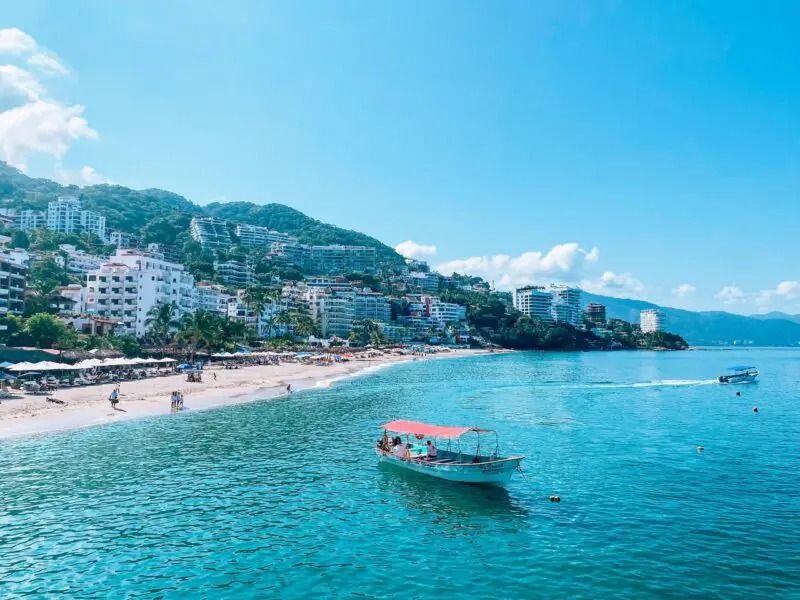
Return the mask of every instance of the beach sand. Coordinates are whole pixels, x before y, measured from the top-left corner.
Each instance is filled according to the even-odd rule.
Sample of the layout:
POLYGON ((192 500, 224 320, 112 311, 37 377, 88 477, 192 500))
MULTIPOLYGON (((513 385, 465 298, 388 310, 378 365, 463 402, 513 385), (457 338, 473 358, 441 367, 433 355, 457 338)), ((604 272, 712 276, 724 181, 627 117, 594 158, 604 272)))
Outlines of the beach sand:
MULTIPOLYGON (((116 384, 109 384, 63 389, 53 392, 48 396, 66 403, 62 405, 48 402, 45 396, 24 395, 17 391, 15 398, 2 401, 0 405, 0 439, 51 432, 121 421, 150 416, 171 414, 170 395, 174 390, 183 393, 185 410, 194 411, 286 396, 286 385, 291 384, 292 392, 335 385, 330 381, 357 374, 371 368, 414 360, 411 356, 388 355, 369 360, 361 359, 324 366, 288 362, 277 365, 264 365, 244 367, 237 369, 210 368, 204 374, 202 383, 187 383, 185 375, 179 374, 136 381, 121 381, 120 401, 116 410, 112 409, 108 399, 116 384)), ((424 360, 462 356, 485 352, 478 350, 456 350, 417 359, 424 360)))

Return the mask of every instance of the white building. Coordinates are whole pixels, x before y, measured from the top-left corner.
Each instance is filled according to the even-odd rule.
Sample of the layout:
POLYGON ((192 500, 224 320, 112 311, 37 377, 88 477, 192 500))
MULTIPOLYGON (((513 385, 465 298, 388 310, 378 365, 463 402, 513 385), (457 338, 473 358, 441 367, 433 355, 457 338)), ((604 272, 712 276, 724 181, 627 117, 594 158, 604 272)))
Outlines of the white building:
POLYGON ((326 245, 328 246, 311 246, 311 257, 312 269, 315 274, 335 274, 353 272, 374 272, 376 263, 376 248, 360 246, 326 245))
POLYGON ((554 319, 552 314, 553 298, 552 294, 542 286, 527 286, 516 289, 513 298, 513 304, 516 309, 529 317, 541 319, 544 323, 552 323, 554 319))
POLYGON ((556 322, 567 323, 576 328, 581 327, 583 323, 583 314, 580 303, 581 291, 579 288, 558 284, 553 284, 550 288, 552 295, 552 304, 553 318, 556 322))
POLYGON ((386 340, 392 342, 406 342, 412 340, 414 337, 414 330, 409 327, 401 325, 388 323, 384 322, 380 322, 379 325, 381 332, 386 340))
POLYGON ((373 292, 360 291, 355 294, 354 299, 354 320, 361 320, 365 319, 382 322, 389 322, 391 319, 391 307, 389 302, 386 297, 380 294, 373 292))
POLYGON ((49 202, 46 217, 46 229, 53 231, 78 234, 83 233, 94 234, 104 241, 106 237, 106 218, 99 213, 82 209, 80 200, 73 196, 59 196, 56 202, 49 202))
POLYGON ((256 281, 254 270, 252 266, 240 261, 234 260, 230 260, 223 262, 214 262, 214 271, 226 285, 233 287, 246 287, 255 283, 256 281))
POLYGON ((309 288, 309 300, 312 316, 320 332, 321 337, 328 338, 335 336, 346 339, 351 332, 355 313, 355 294, 352 290, 331 288, 309 288))
POLYGON ((24 308, 24 297, 27 278, 27 267, 1 255, 0 257, 0 317, 4 317, 9 314, 22 315, 24 308))
POLYGON ((58 310, 60 315, 73 314, 77 315, 86 312, 86 296, 87 288, 78 284, 69 284, 71 285, 56 288, 60 298, 64 300, 59 302, 58 310))
POLYGON ((409 292, 435 294, 439 292, 439 275, 435 272, 427 272, 419 271, 409 273, 405 279, 409 292))
POLYGON ((135 235, 119 231, 111 231, 108 235, 108 243, 114 245, 120 248, 126 247, 128 248, 137 246, 137 240, 135 235))
POLYGON ((66 244, 58 246, 62 253, 55 257, 55 261, 57 265, 73 273, 86 273, 92 270, 98 269, 102 263, 108 261, 107 257, 96 256, 77 249, 74 245, 66 244))
POLYGON ((462 305, 442 301, 438 298, 428 298, 428 314, 442 327, 449 324, 456 324, 466 319, 466 307, 462 305))
POLYGON ((178 316, 194 311, 194 278, 184 271, 183 265, 166 261, 139 250, 124 249, 118 251, 109 261, 87 274, 86 312, 100 315, 108 318, 120 320, 124 323, 124 332, 139 337, 144 336, 147 330, 148 313, 153 306, 170 303, 175 305, 178 316))
POLYGON ((66 233, 79 233, 81 229, 81 212, 82 212, 80 200, 76 197, 70 196, 59 196, 56 202, 49 202, 46 217, 46 226, 48 230, 66 233))
POLYGON ((226 222, 212 217, 193 217, 190 226, 190 236, 204 248, 217 249, 226 249, 231 247, 232 243, 231 237, 226 222))
POLYGON ((296 244, 298 240, 293 236, 263 227, 245 224, 237 224, 236 229, 236 234, 239 239, 241 245, 249 247, 260 247, 269 248, 273 243, 292 244, 296 244))
POLYGON ((44 212, 33 210, 21 210, 15 220, 16 226, 22 230, 28 230, 41 229, 45 228, 47 220, 44 212))
POLYGON ((224 316, 228 314, 228 304, 236 297, 229 293, 225 287, 223 286, 206 281, 199 281, 195 287, 195 301, 194 303, 195 309, 203 310, 224 316))
POLYGON ((643 333, 655 332, 660 331, 664 331, 666 323, 666 314, 662 311, 655 309, 648 309, 640 311, 640 328, 643 333))

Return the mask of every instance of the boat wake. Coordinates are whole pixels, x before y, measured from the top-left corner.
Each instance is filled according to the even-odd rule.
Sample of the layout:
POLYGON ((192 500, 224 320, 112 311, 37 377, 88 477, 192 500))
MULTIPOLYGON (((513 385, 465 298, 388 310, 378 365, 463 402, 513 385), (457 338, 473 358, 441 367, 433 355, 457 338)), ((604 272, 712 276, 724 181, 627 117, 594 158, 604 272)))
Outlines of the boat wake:
POLYGON ((610 388, 637 388, 660 387, 691 386, 695 386, 708 385, 717 383, 716 379, 702 380, 682 380, 677 379, 673 380, 656 380, 648 382, 641 382, 624 384, 606 383, 597 384, 589 387, 610 388))

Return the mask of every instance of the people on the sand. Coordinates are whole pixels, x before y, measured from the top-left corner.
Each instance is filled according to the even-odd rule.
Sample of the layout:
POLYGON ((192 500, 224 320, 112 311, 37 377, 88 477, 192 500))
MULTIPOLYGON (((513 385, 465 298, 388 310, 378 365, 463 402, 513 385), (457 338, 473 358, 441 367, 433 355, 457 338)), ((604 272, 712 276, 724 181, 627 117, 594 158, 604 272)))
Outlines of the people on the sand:
POLYGON ((286 389, 287 395, 289 395, 292 393, 291 384, 287 384, 286 389))
POLYGON ((437 450, 435 444, 430 440, 428 440, 426 446, 427 444, 427 458, 429 459, 433 459, 437 458, 437 450))
POLYGON ((113 389, 111 393, 109 399, 110 402, 113 409, 116 409, 116 406, 119 401, 119 393, 117 389, 113 389))

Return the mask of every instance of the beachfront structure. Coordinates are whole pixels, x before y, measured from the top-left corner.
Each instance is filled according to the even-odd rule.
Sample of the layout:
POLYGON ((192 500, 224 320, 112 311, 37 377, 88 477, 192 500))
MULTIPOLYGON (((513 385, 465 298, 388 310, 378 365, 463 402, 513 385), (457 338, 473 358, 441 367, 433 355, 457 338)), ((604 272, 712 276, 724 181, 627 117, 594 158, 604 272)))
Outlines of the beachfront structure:
POLYGON ((580 306, 581 289, 561 284, 553 284, 550 288, 553 297, 552 306, 554 321, 561 323, 566 323, 577 328, 582 326, 582 312, 580 306))
POLYGON ((553 296, 544 286, 526 286, 521 288, 516 289, 513 298, 513 304, 514 308, 531 318, 537 318, 546 323, 552 323, 554 319, 552 311, 553 301, 553 296))
POLYGON ((325 246, 311 246, 311 255, 312 273, 317 274, 331 274, 353 272, 374 272, 376 263, 376 248, 361 246, 327 245, 325 246))
POLYGON ((647 309, 640 311, 640 327, 642 332, 645 333, 664 331, 666 323, 666 315, 663 311, 656 309, 647 309))
POLYGON ((108 235, 108 240, 109 244, 117 246, 118 248, 129 247, 137 247, 137 237, 132 234, 119 231, 111 231, 108 235))
POLYGON ((21 316, 24 310, 24 302, 27 273, 27 267, 6 256, 0 256, 0 317, 4 317, 10 314, 21 316))
POLYGON ((223 316, 228 315, 228 305, 235 297, 223 286, 207 281, 200 281, 195 285, 194 294, 194 306, 196 310, 202 310, 223 316))
POLYGON ((271 300, 266 301, 260 308, 262 309, 260 315, 249 305, 245 301, 245 296, 246 290, 238 290, 236 295, 229 300, 227 306, 227 311, 228 317, 245 322, 245 324, 253 328, 259 336, 266 337, 273 334, 280 333, 281 328, 274 323, 276 317, 281 311, 285 310, 285 305, 271 300))
POLYGON ((233 287, 246 287, 256 282, 254 267, 244 262, 236 260, 229 260, 224 262, 214 262, 214 270, 221 280, 227 285, 233 287))
POLYGON ((442 301, 438 298, 434 297, 426 297, 427 309, 427 314, 441 326, 458 323, 462 321, 466 320, 466 307, 462 305, 442 301))
POLYGON ((236 224, 236 235, 239 239, 240 245, 250 247, 259 247, 270 248, 272 243, 294 244, 298 241, 296 237, 264 227, 246 224, 236 224))
POLYGON ((178 317, 194 310, 194 280, 182 265, 166 261, 141 250, 121 249, 105 263, 87 274, 86 312, 122 321, 124 333, 141 337, 145 335, 148 325, 148 313, 154 306, 170 303, 175 306, 178 317))
POLYGON ((193 217, 190 224, 190 236, 196 241, 205 249, 227 249, 231 247, 232 241, 226 222, 212 217, 193 217))
POLYGON ((605 305, 597 303, 589 303, 585 309, 586 318, 594 325, 603 326, 606 322, 606 309, 605 305))
POLYGON ((59 247, 60 252, 54 259, 57 265, 67 270, 72 273, 83 274, 99 268, 102 263, 108 261, 108 258, 90 254, 78 249, 73 245, 69 244, 61 244, 59 247))
POLYGON ((389 322, 391 319, 391 305, 385 296, 374 292, 360 291, 354 295, 354 320, 361 320, 365 319, 382 322, 389 322))
POLYGON ((30 266, 30 254, 27 249, 19 248, 2 248, 0 251, 0 258, 3 258, 15 264, 29 268, 30 266))
POLYGON ((405 279, 408 291, 414 293, 420 293, 435 294, 439 292, 439 274, 434 272, 415 271, 417 272, 412 272, 405 276, 405 279))
POLYGON ((82 209, 80 200, 74 196, 59 196, 55 202, 49 202, 45 222, 47 230, 65 233, 72 233, 76 234, 87 233, 94 234, 102 240, 106 240, 106 220, 104 216, 96 212, 82 209))
POLYGON ((407 326, 383 322, 379 322, 379 326, 380 330, 386 341, 393 342, 407 342, 414 339, 414 330, 407 326))
POLYGON ((28 230, 43 229, 47 223, 45 212, 33 210, 26 209, 28 210, 21 210, 15 218, 15 224, 17 228, 27 231, 28 230))
POLYGON ((321 337, 326 338, 334 337, 347 338, 352 330, 355 313, 355 294, 351 289, 343 288, 309 288, 309 302, 311 310, 311 315, 320 333, 321 337))

